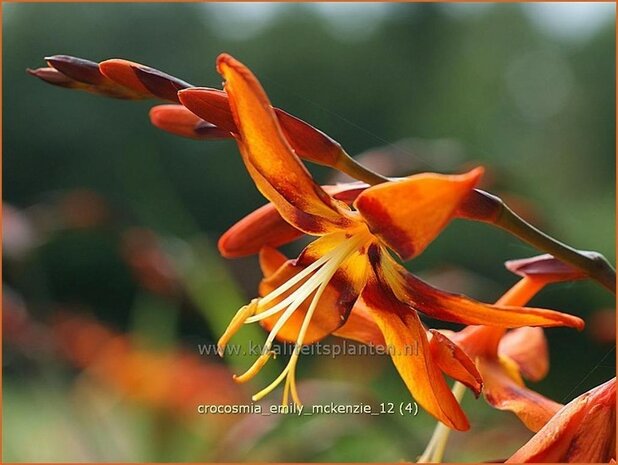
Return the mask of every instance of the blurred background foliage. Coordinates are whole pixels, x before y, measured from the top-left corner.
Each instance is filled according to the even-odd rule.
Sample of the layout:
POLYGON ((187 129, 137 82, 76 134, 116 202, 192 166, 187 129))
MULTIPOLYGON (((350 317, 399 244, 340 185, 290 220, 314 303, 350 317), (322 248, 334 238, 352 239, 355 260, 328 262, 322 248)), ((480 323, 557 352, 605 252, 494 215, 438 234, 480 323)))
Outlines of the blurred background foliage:
MULTIPOLYGON (((3 263, 3 459, 9 461, 209 461, 380 461, 415 460, 429 437, 434 421, 421 411, 418 417, 323 416, 319 417, 199 416, 194 409, 198 403, 244 403, 268 376, 241 388, 230 382, 231 373, 251 362, 243 357, 220 360, 199 355, 196 345, 214 342, 239 305, 254 296, 260 275, 256 258, 225 261, 218 257, 215 240, 230 225, 264 202, 245 173, 233 142, 202 143, 173 137, 150 126, 146 113, 153 103, 116 101, 47 86, 25 74, 25 68, 42 66, 45 55, 68 54, 96 60, 121 57, 156 67, 198 85, 219 86, 214 62, 223 50, 245 62, 258 75, 274 103, 332 135, 350 152, 388 175, 430 170, 457 172, 479 163, 488 167, 485 187, 505 197, 519 213, 554 236, 578 248, 596 250, 615 261, 615 30, 613 5, 421 4, 3 4, 3 178, 4 182, 3 263)), ((581 315, 588 323, 583 333, 565 329, 548 330, 552 371, 535 389, 563 403, 614 375, 614 301, 599 285, 585 282, 555 286, 545 291, 532 303, 581 315)), ((501 266, 506 259, 530 256, 535 252, 509 235, 485 226, 457 221, 410 267, 440 287, 492 302, 516 279, 501 266)), ((304 357, 300 365, 301 392, 308 403, 409 402, 410 396, 386 357, 304 357)), ((446 458, 453 461, 506 458, 531 435, 510 414, 491 411, 482 400, 463 402, 473 424, 472 433, 455 435, 446 458)), ((236 341, 263 340, 260 328, 247 328, 236 341)), ((310 167, 319 181, 332 182, 336 174, 322 168, 310 167)))

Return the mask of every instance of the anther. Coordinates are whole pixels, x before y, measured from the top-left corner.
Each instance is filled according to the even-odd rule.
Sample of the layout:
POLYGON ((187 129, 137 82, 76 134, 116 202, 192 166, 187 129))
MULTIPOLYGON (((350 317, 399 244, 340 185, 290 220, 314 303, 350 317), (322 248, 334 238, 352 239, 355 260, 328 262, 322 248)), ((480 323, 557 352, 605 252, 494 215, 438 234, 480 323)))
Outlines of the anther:
POLYGON ((234 381, 238 383, 243 383, 253 378, 263 367, 274 353, 273 351, 270 351, 261 355, 246 372, 241 375, 233 375, 234 381))
POLYGON ((220 338, 217 344, 217 351, 219 356, 223 356, 225 347, 231 338, 242 326, 247 318, 255 314, 258 304, 259 299, 254 299, 248 304, 240 308, 229 324, 224 333, 220 338))

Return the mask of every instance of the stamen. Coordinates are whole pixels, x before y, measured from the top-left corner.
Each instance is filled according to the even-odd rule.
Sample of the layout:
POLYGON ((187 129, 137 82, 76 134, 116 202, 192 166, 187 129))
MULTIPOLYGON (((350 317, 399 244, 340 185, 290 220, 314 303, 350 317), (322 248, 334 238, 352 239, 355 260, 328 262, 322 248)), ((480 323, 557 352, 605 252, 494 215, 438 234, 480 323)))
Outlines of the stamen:
MULTIPOLYGON (((417 463, 441 463, 442 461, 451 429, 441 422, 438 422, 435 428, 431 438, 423 454, 417 459, 417 463)), ((456 381, 453 386, 452 391, 454 397, 460 404, 465 392, 465 384, 456 381)))
POLYGON ((276 336, 291 316, 302 304, 307 297, 300 296, 297 300, 294 301, 279 318, 271 330, 267 338, 265 343, 264 350, 270 350, 276 336), (301 297, 303 297, 301 301, 301 297))
MULTIPOLYGON (((307 296, 316 288, 320 277, 318 272, 308 280, 298 289, 282 301, 271 308, 262 312, 256 314, 246 320, 245 323, 247 324, 260 321, 273 315, 280 312, 298 298, 299 295, 306 293, 307 289, 311 289, 307 296)), ((258 304, 263 304, 263 298, 258 304)))
POLYGON ((247 306, 240 309, 219 341, 220 352, 224 348, 225 344, 243 323, 250 323, 262 320, 283 311, 273 326, 267 338, 261 355, 245 373, 234 377, 235 381, 241 383, 248 381, 258 373, 268 361, 273 353, 270 349, 277 335, 299 307, 313 294, 309 307, 305 315, 295 343, 294 350, 287 365, 277 378, 266 387, 252 397, 252 401, 258 401, 278 387, 281 382, 286 379, 283 395, 283 404, 287 404, 290 394, 295 404, 301 405, 295 381, 295 372, 301 349, 311 320, 319 302, 330 281, 341 265, 367 238, 363 232, 358 232, 344 239, 324 255, 293 277, 261 299, 255 299, 247 306), (270 308, 261 312, 259 310, 303 281, 307 280, 281 301, 270 308))
POLYGON ((295 374, 296 362, 290 371, 288 375, 288 379, 290 380, 290 388, 292 397, 295 404, 300 406, 302 403, 298 394, 298 393, 295 380, 295 374))
POLYGON ((254 402, 258 401, 268 394, 278 386, 287 374, 289 368, 289 364, 274 381, 268 386, 251 397, 254 402))
POLYGON ((313 276, 300 288, 289 297, 293 297, 293 302, 286 310, 277 321, 271 330, 265 344, 264 350, 270 350, 273 342, 278 333, 291 316, 313 292, 317 286, 325 286, 330 280, 341 264, 349 254, 353 250, 358 246, 358 240, 344 243, 333 250, 339 253, 334 254, 330 261, 313 276))
POLYGON ((288 372, 288 377, 290 380, 290 388, 293 400, 298 405, 302 404, 297 392, 295 380, 295 371, 296 365, 305 336, 310 322, 314 312, 317 307, 317 304, 326 288, 331 277, 336 272, 337 266, 327 279, 321 284, 311 302, 310 306, 304 319, 295 345, 295 349, 286 368, 288 372))
POLYGON ((323 264, 329 260, 332 255, 336 253, 337 247, 328 253, 321 257, 298 274, 293 277, 287 281, 281 286, 275 290, 270 293, 262 299, 262 303, 264 304, 269 302, 280 295, 286 291, 291 287, 299 282, 305 277, 321 266, 323 264))
POLYGON ((282 406, 287 406, 288 402, 290 385, 290 378, 288 375, 286 378, 286 382, 284 387, 284 391, 282 399, 282 406))
MULTIPOLYGON (((246 320, 246 324, 256 322, 271 316, 281 311, 302 295, 307 298, 323 280, 326 273, 322 274, 322 269, 317 272, 298 289, 282 301, 269 309, 258 313, 246 320)), ((292 281, 299 282, 297 278, 301 276, 304 278, 307 274, 308 270, 322 260, 327 261, 336 261, 337 267, 343 260, 339 259, 333 260, 338 254, 341 254, 342 250, 347 250, 341 255, 345 258, 349 252, 355 248, 357 244, 361 242, 357 236, 356 241, 346 241, 333 249, 293 278, 288 281, 283 285, 276 289, 260 300, 259 306, 262 306, 273 298, 281 294, 280 290, 288 290, 290 286, 288 286, 292 281), (352 242, 352 247, 349 246, 352 242)), ((328 268, 325 264, 324 268, 328 268)))
MULTIPOLYGON (((355 249, 359 241, 352 241, 345 247, 337 247, 339 253, 335 254, 336 258, 316 274, 321 274, 320 279, 321 283, 312 301, 303 321, 295 346, 295 349, 286 367, 279 376, 268 386, 253 396, 252 400, 257 401, 273 391, 294 368, 299 355, 299 351, 307 331, 309 324, 318 302, 328 283, 339 267, 351 251, 355 249)), ((291 315, 304 301, 308 296, 302 294, 284 313, 278 320, 268 337, 264 349, 268 351, 276 335, 291 315)), ((296 403, 300 404, 293 377, 290 377, 290 388, 293 398, 296 403)))
POLYGON ((274 353, 275 352, 270 351, 261 355, 246 372, 241 375, 233 375, 234 381, 238 383, 243 383, 253 378, 263 367, 274 353))
POLYGON ((220 338, 217 344, 217 349, 218 353, 221 357, 223 356, 225 347, 231 338, 242 326, 247 318, 253 315, 257 309, 258 303, 258 299, 253 299, 250 303, 240 308, 230 322, 224 333, 220 338))

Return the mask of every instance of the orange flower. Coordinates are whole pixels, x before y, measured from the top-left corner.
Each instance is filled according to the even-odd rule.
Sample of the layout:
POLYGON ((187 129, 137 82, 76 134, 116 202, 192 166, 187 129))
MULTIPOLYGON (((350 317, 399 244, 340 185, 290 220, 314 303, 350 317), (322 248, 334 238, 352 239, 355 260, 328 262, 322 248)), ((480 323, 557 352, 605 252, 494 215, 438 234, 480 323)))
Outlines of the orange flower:
MULTIPOLYGON (((465 297, 445 293, 429 286, 406 271, 390 254, 389 249, 405 260, 418 256, 450 221, 462 201, 474 187, 482 173, 480 167, 462 175, 421 174, 364 189, 353 202, 353 208, 329 194, 315 183, 293 150, 267 97, 258 81, 248 69, 227 54, 218 58, 218 69, 226 81, 225 88, 237 130, 236 137, 246 167, 261 193, 270 200, 282 218, 299 231, 319 237, 297 259, 284 261, 273 252, 263 255, 264 266, 273 272, 260 285, 261 297, 240 309, 220 341, 221 351, 242 323, 260 322, 269 332, 262 355, 248 371, 236 379, 242 382, 248 380, 268 361, 275 338, 295 343, 297 348, 339 331, 347 337, 364 339, 353 331, 344 331, 346 321, 356 313, 352 310, 358 299, 362 298, 368 319, 381 330, 396 366, 414 397, 425 409, 454 429, 466 429, 468 424, 464 414, 448 388, 417 312, 445 320, 469 324, 487 324, 508 327, 531 326, 582 326, 581 319, 547 310, 482 304, 465 297), (419 355, 406 354, 406 347, 419 345, 419 355)), ((296 393, 294 377, 298 356, 297 349, 282 373, 274 382, 253 397, 258 400, 286 380, 285 397, 289 391, 296 402, 300 402, 296 393)), ((192 111, 204 107, 203 93, 189 89, 179 93, 181 102, 192 111)), ((459 378, 470 380, 472 368, 464 363, 459 378)), ((446 338, 440 336, 432 338, 433 345, 450 345, 446 338)))
MULTIPOLYGON (((516 414, 529 429, 536 432, 563 406, 527 388, 523 382, 522 375, 533 382, 544 378, 549 368, 548 346, 542 328, 523 327, 507 332, 504 328, 487 326, 470 326, 457 333, 443 331, 474 360, 483 380, 483 394, 487 402, 496 409, 510 411, 516 414)), ((541 290, 549 284, 558 282, 571 281, 585 278, 585 274, 562 263, 548 254, 527 259, 508 261, 506 265, 508 269, 521 276, 521 280, 498 300, 496 304, 525 305, 541 290)))
POLYGON ((505 462, 507 463, 562 463, 566 462, 587 463, 607 463, 615 460, 616 454, 616 377, 574 399, 555 414, 551 420, 527 443, 505 462))
POLYGON ((121 254, 130 268, 134 277, 143 288, 153 293, 167 297, 179 295, 181 290, 181 281, 174 266, 162 245, 159 237, 151 230, 140 228, 132 228, 122 232, 121 243, 121 254))
POLYGON ((114 331, 92 319, 81 316, 64 314, 59 316, 52 328, 54 338, 60 352, 75 365, 86 370, 88 375, 131 400, 165 410, 175 415, 188 417, 194 415, 196 406, 201 403, 222 404, 234 404, 240 402, 242 394, 236 385, 231 382, 229 371, 225 366, 202 360, 196 355, 180 350, 164 350, 154 351, 137 346, 133 340, 125 335, 114 331))
MULTIPOLYGON (((225 91, 206 88, 189 88, 187 83, 157 70, 124 60, 107 60, 99 65, 100 74, 139 98, 155 97, 180 103, 200 119, 193 117, 181 106, 154 107, 150 117, 156 125, 177 134, 193 137, 198 136, 197 125, 204 125, 219 136, 228 135, 235 137, 247 169, 260 191, 272 204, 251 217, 250 229, 238 224, 222 240, 223 249, 237 249, 227 255, 256 252, 264 245, 280 245, 305 233, 319 237, 294 260, 286 260, 276 267, 267 263, 272 272, 260 285, 261 297, 240 309, 220 341, 221 350, 241 324, 259 321, 269 332, 262 355, 246 373, 236 378, 240 382, 248 380, 268 361, 275 338, 296 343, 296 348, 314 342, 332 333, 358 340, 376 337, 376 328, 391 350, 394 362, 411 393, 425 409, 452 428, 468 429, 467 420, 441 375, 443 371, 478 390, 478 373, 465 354, 438 332, 429 338, 419 318, 418 311, 439 319, 467 324, 484 324, 505 327, 534 326, 583 326, 579 318, 547 310, 484 304, 462 296, 445 293, 428 285, 406 271, 391 255, 390 250, 405 260, 418 256, 453 218, 482 175, 481 167, 461 175, 420 174, 370 187, 353 185, 331 193, 316 184, 299 158, 337 168, 353 163, 336 141, 306 123, 272 106, 258 81, 248 69, 227 54, 218 58, 218 68, 226 81, 225 91), (419 355, 409 355, 408 346, 419 346, 419 355), (354 310, 356 301, 363 301, 364 310, 354 310)), ((295 402, 299 402, 294 377, 298 356, 296 350, 283 372, 272 384, 254 396, 257 401, 286 379, 285 399, 290 392, 295 402)), ((263 254, 263 262, 280 260, 272 252, 263 254)), ((50 61, 54 69, 62 68, 67 60, 50 61)))

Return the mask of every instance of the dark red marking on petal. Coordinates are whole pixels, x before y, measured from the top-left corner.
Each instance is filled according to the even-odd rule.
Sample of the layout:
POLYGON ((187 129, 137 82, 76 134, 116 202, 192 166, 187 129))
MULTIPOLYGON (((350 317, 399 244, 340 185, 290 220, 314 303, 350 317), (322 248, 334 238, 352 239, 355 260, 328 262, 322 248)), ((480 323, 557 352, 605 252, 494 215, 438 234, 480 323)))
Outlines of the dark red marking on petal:
POLYGON ((147 89, 154 95, 162 99, 180 103, 178 96, 178 91, 191 87, 192 85, 182 80, 156 69, 144 66, 131 66, 138 78, 147 89))
POLYGON ((363 216, 366 220, 371 232, 382 238, 388 244, 397 244, 397 254, 402 257, 409 257, 414 256, 415 252, 412 242, 409 238, 409 234, 404 230, 396 226, 393 221, 386 208, 382 205, 378 199, 370 196, 361 196, 356 201, 357 209, 362 210, 363 216))
POLYGON ((466 197, 459 206, 456 213, 456 217, 479 221, 488 222, 493 223, 504 207, 503 201, 500 198, 479 189, 473 189, 466 197))
POLYGON ((97 85, 105 83, 108 79, 101 73, 99 68, 98 63, 92 61, 65 55, 57 55, 45 58, 49 65, 56 69, 70 78, 80 82, 97 85))
POLYGON ((198 135, 208 139, 228 139, 233 138, 231 133, 212 124, 205 121, 196 124, 194 128, 195 133, 198 135))

